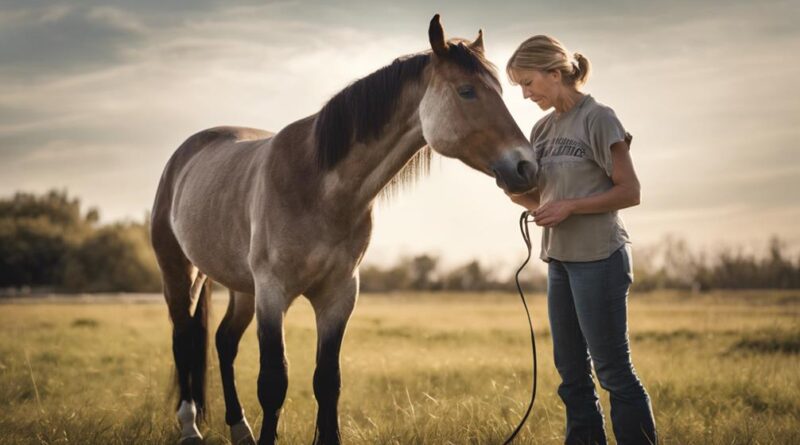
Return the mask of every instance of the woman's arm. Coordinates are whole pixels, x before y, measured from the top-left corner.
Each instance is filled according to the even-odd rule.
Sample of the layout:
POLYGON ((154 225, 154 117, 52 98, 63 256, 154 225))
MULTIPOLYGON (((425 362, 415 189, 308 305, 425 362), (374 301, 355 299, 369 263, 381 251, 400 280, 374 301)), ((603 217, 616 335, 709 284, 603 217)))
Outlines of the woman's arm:
POLYGON ((550 202, 536 209, 534 216, 536 225, 552 228, 572 214, 604 213, 638 205, 640 201, 640 185, 634 169, 627 142, 620 141, 613 144, 611 148, 613 167, 611 178, 614 186, 604 193, 588 197, 550 202))

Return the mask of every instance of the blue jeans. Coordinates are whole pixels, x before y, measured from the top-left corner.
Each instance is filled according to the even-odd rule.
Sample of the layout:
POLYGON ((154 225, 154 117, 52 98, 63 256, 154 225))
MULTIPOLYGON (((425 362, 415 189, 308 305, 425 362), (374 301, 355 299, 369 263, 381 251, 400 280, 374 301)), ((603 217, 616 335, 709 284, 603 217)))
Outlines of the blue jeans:
POLYGON ((610 393, 611 415, 614 434, 619 445, 655 444, 656 440, 655 424, 649 396, 640 381, 631 362, 627 325, 627 297, 629 287, 633 280, 629 248, 625 245, 605 260, 585 262, 564 262, 553 259, 549 262, 548 281, 548 310, 552 335, 555 365, 562 380, 558 392, 566 407, 567 426, 565 444, 606 444, 603 416, 592 376, 591 362, 601 386, 610 393))

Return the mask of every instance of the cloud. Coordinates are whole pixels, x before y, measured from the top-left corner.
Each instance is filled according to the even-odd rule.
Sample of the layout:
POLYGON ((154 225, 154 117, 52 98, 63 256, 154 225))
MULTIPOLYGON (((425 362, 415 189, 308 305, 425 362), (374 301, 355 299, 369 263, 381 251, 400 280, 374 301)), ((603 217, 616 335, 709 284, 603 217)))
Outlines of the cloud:
MULTIPOLYGON (((797 2, 662 2, 560 3, 503 2, 488 9, 484 1, 441 4, 438 11, 422 0, 403 4, 303 2, 252 2, 234 5, 217 1, 56 2, 32 0, 8 0, 0 10, 0 128, 0 192, 65 186, 102 210, 107 219, 136 216, 149 206, 164 162, 181 141, 196 130, 220 124, 254 126, 274 130, 316 111, 343 86, 400 56, 427 48, 427 23, 434 12, 441 12, 448 35, 472 38, 480 26, 485 30, 489 58, 501 67, 519 42, 534 33, 551 33, 588 56, 596 68, 587 88, 597 99, 612 106, 634 136, 633 155, 644 190, 643 206, 626 211, 635 240, 654 239, 670 228, 681 227, 692 236, 714 236, 714 222, 723 230, 736 230, 719 220, 740 219, 746 228, 758 226, 747 212, 762 209, 785 234, 799 232, 776 220, 798 206, 791 190, 800 189, 796 151, 800 97, 790 86, 800 72, 800 65, 790 55, 800 43, 797 2)), ((377 249, 437 250, 453 257, 481 256, 497 258, 518 248, 517 211, 487 178, 449 161, 416 189, 377 213, 374 244, 377 249), (464 243, 475 233, 494 234, 485 241, 464 243), (412 226, 423 234, 414 239, 405 239, 412 226)), ((525 134, 543 113, 521 98, 517 88, 506 85, 506 102, 525 134)))
POLYGON ((90 8, 75 6, 54 5, 30 10, 3 12, 3 17, 8 17, 0 27, 0 57, 4 62, 0 70, 2 77, 25 76, 41 77, 63 75, 115 63, 121 60, 121 49, 140 40, 144 34, 145 28, 129 15, 112 8, 90 8))
MULTIPOLYGON (((6 82, 11 87, 0 91, 0 117, 9 117, 0 122, 0 190, 41 189, 49 184, 67 186, 93 202, 103 203, 104 214, 111 219, 136 213, 149 206, 164 162, 174 149, 189 135, 204 128, 224 124, 263 127, 277 130, 292 121, 317 111, 326 100, 351 81, 391 61, 389 54, 400 55, 407 43, 346 27, 320 28, 304 21, 252 18, 253 10, 229 10, 212 20, 191 20, 171 28, 149 31, 136 48, 127 48, 124 58, 82 70, 45 77, 17 77, 6 82), (121 182, 139 185, 128 189, 130 199, 119 204, 117 190, 121 182), (318 61, 330 60, 323 70, 318 61), (89 177, 100 187, 88 186, 89 177)), ((95 19, 111 19, 121 28, 142 30, 143 22, 109 9, 91 12, 95 19)))

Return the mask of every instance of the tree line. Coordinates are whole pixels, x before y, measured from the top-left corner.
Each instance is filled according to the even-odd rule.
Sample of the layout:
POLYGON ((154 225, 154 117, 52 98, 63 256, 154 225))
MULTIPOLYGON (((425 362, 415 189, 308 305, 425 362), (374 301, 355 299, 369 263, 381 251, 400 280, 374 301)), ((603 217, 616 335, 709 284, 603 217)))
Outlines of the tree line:
POLYGON ((25 288, 51 292, 156 292, 161 290, 160 276, 149 240, 149 229, 146 222, 127 221, 104 225, 99 225, 100 213, 95 207, 82 212, 79 198, 70 198, 66 191, 53 190, 42 195, 19 193, 8 199, 0 199, 0 288, 11 294, 25 288))
MULTIPOLYGON (((652 291, 662 289, 674 289, 698 291, 707 291, 715 289, 800 289, 800 255, 791 256, 787 244, 777 237, 770 238, 764 252, 748 252, 743 249, 729 246, 719 246, 714 252, 694 251, 684 239, 667 235, 657 244, 640 249, 634 248, 634 276, 633 291, 652 291)), ((452 270, 441 271, 436 257, 427 254, 403 259, 389 267, 366 266, 361 268, 362 289, 369 291, 416 290, 432 291, 445 290, 462 291, 512 291, 516 290, 515 273, 516 267, 505 272, 490 268, 474 260, 452 270)), ((547 277, 530 266, 520 276, 520 286, 527 291, 545 291, 547 287, 547 277)))
MULTIPOLYGON (((43 194, 17 193, 9 198, 0 199, 0 294, 25 293, 29 290, 47 292, 159 292, 161 288, 160 275, 149 240, 148 216, 142 222, 130 221, 101 224, 99 211, 95 208, 82 211, 80 200, 63 191, 54 190, 43 194)), ((680 289, 707 290, 715 289, 800 288, 800 255, 792 255, 787 244, 776 237, 771 238, 763 252, 747 252, 742 249, 723 246, 713 252, 693 250, 685 240, 669 235, 656 245, 634 250, 634 290, 680 289)), ((498 270, 474 260, 446 269, 435 255, 421 254, 400 259, 392 266, 363 265, 360 271, 361 287, 364 292, 418 291, 515 291, 514 270, 498 270)), ((528 267, 521 276, 521 287, 527 291, 545 291, 547 277, 535 267, 528 267)))

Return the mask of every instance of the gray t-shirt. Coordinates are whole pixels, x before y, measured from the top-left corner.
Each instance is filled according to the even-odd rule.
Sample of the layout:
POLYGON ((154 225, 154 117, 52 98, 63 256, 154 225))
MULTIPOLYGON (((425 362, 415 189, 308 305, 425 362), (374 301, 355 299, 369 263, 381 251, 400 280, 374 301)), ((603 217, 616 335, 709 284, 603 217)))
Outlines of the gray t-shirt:
MULTIPOLYGON (((540 196, 540 205, 559 200, 586 197, 602 193, 612 188, 612 164, 611 145, 626 139, 626 132, 611 108, 596 102, 590 95, 586 95, 568 111, 558 116, 553 111, 535 123, 531 136, 531 140, 539 167, 538 187, 540 196)), ((553 228, 543 228, 540 258, 546 262, 552 258, 562 261, 594 261, 607 258, 618 249, 630 241, 622 220, 615 211, 606 213, 590 214, 573 214, 553 228)))

